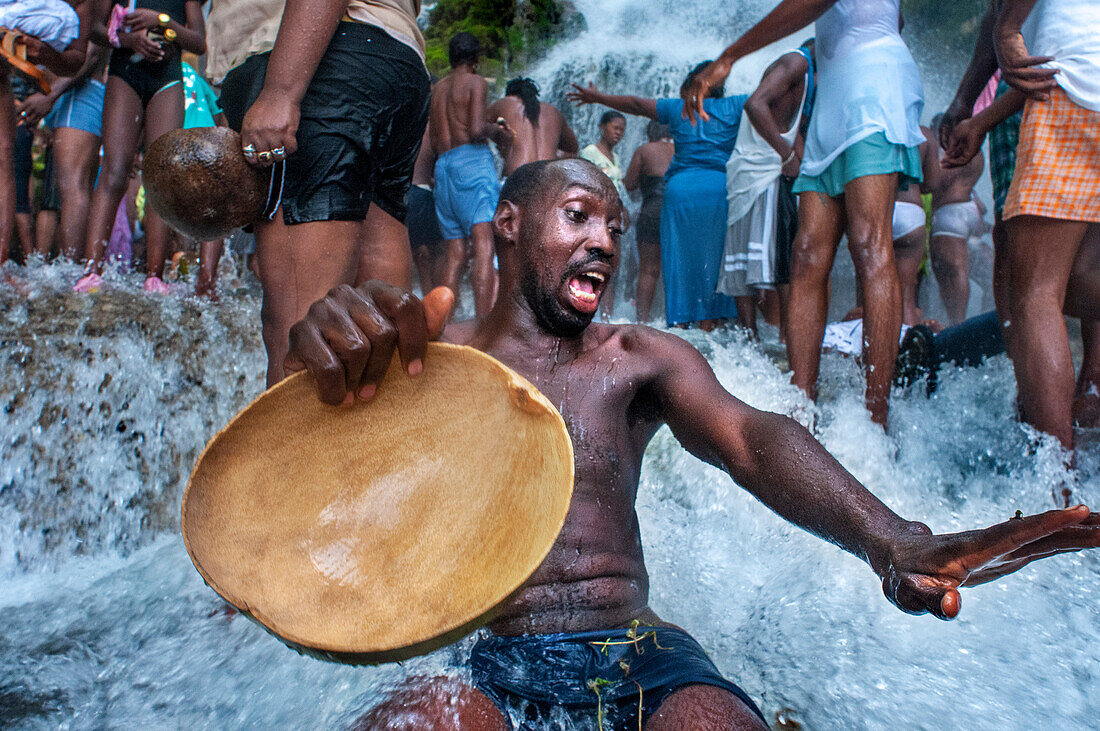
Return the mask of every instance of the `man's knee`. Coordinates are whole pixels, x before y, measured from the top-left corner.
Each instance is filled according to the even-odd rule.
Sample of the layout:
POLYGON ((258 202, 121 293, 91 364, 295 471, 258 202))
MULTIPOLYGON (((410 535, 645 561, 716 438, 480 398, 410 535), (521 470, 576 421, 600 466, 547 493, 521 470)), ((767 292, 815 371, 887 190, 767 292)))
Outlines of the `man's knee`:
POLYGON ((425 728, 440 731, 507 731, 508 726, 502 714, 488 697, 462 680, 446 677, 411 679, 392 693, 380 704, 356 721, 352 728, 356 731, 418 731, 425 728))
POLYGON ((646 724, 646 731, 669 731, 689 728, 698 731, 759 731, 767 728, 763 721, 739 698, 728 691, 714 686, 704 685, 692 685, 677 690, 664 701, 646 724))

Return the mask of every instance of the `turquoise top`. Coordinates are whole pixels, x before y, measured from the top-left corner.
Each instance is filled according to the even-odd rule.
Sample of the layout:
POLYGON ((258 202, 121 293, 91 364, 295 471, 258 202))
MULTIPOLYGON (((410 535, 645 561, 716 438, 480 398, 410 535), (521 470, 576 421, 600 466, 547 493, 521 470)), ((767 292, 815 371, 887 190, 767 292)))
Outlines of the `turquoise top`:
POLYGON ((742 95, 716 99, 704 99, 704 108, 710 117, 709 121, 698 120, 694 125, 682 116, 683 102, 680 98, 657 100, 657 121, 670 126, 675 144, 675 154, 665 177, 669 179, 678 172, 692 168, 713 170, 725 174, 727 163, 736 143, 742 111, 748 96, 742 95))
POLYGON ((215 117, 222 112, 216 95, 208 83, 187 63, 182 63, 185 107, 184 129, 201 128, 216 126, 215 117))

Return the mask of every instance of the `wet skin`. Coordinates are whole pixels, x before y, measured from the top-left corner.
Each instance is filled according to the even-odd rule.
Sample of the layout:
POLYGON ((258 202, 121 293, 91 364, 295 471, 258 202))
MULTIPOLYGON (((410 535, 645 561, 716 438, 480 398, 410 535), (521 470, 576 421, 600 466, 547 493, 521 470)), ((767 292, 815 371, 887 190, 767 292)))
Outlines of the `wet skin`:
MULTIPOLYGON (((858 483, 796 421, 753 409, 724 391, 702 355, 681 338, 645 327, 589 325, 598 305, 586 295, 594 274, 607 279, 617 260, 622 206, 609 180, 584 160, 549 163, 545 182, 526 204, 503 199, 493 222, 501 264, 501 294, 490 315, 478 324, 463 323, 446 328, 443 338, 488 352, 532 381, 561 411, 577 450, 574 498, 562 532, 543 565, 501 611, 491 628, 501 634, 586 631, 622 625, 634 618, 659 621, 647 608, 648 584, 634 504, 645 445, 663 423, 692 454, 721 468, 779 515, 865 559, 883 580, 884 593, 903 611, 953 618, 960 609, 959 587, 991 581, 1043 556, 1100 545, 1100 524, 1084 506, 1010 521, 982 531, 935 536, 926 526, 901 519, 858 483)), ((423 371, 426 340, 441 333, 450 305, 449 292, 437 289, 422 302, 403 290, 370 281, 356 289, 341 287, 311 308, 307 318, 293 327, 287 370, 309 369, 317 379, 322 400, 352 408, 356 398, 369 400, 397 347, 403 365, 412 376, 423 371)))
POLYGON ((579 149, 575 135, 559 110, 546 102, 541 103, 537 126, 528 119, 521 98, 514 96, 506 96, 489 106, 488 115, 490 119, 504 118, 509 128, 514 131, 514 136, 504 153, 503 175, 507 177, 524 164, 541 160, 552 160, 560 156, 575 156, 579 149))

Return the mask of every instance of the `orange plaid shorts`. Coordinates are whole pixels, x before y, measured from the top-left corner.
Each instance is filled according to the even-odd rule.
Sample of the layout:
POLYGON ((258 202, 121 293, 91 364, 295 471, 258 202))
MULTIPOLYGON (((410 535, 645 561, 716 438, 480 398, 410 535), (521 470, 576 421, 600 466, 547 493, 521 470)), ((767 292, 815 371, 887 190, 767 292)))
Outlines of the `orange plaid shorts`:
POLYGON ((1056 87, 1047 102, 1029 100, 1025 107, 1019 142, 1015 172, 1002 215, 1005 220, 1020 215, 1032 215, 1071 221, 1100 222, 1100 112, 1089 110, 1074 103, 1060 87, 1056 87))

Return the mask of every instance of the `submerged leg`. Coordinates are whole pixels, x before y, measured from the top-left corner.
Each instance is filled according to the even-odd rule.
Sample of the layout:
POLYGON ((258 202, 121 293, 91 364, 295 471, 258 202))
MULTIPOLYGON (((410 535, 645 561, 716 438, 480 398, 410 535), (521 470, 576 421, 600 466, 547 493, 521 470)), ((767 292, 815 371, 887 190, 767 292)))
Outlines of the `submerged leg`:
POLYGON ((710 685, 691 685, 677 690, 667 698, 645 724, 645 731, 679 731, 686 728, 695 731, 762 731, 768 729, 762 720, 739 698, 726 690, 710 685))
POLYGON ((509 727, 503 715, 486 695, 460 679, 447 677, 431 678, 412 678, 392 693, 381 703, 356 721, 352 728, 357 731, 420 731, 427 728, 436 731, 508 731, 509 727))

